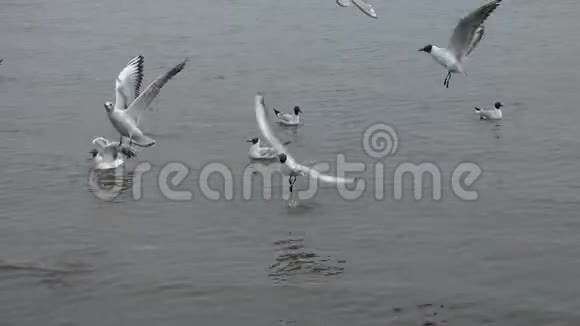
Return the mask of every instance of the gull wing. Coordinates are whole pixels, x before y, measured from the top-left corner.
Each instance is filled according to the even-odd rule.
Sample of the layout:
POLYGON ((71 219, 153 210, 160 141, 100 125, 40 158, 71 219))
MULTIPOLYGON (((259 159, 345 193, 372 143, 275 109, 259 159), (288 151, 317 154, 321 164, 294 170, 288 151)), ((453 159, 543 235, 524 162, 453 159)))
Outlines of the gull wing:
POLYGON ((186 57, 186 59, 174 67, 166 73, 160 76, 156 79, 146 88, 144 92, 139 95, 130 105, 127 110, 128 114, 138 123, 140 120, 140 115, 149 107, 151 103, 159 93, 162 87, 172 78, 184 69, 184 68, 188 60, 186 57))
POLYGON ((461 60, 472 52, 477 46, 483 37, 484 33, 484 28, 483 23, 500 4, 502 0, 493 0, 474 11, 459 21, 449 41, 448 49, 452 51, 459 60, 461 60))
POLYGON ((282 114, 278 114, 277 116, 279 120, 288 123, 292 123, 293 121, 292 115, 285 113, 280 113, 282 114))
POLYGON ((110 141, 103 137, 98 137, 94 139, 93 139, 92 143, 100 147, 100 152, 102 157, 104 161, 113 161, 116 159, 117 153, 117 147, 118 143, 114 142, 110 142, 110 141))
POLYGON ((273 133, 267 120, 266 116, 266 112, 263 95, 259 93, 255 96, 255 109, 257 122, 260 130, 263 136, 273 147, 278 153, 285 153, 287 157, 286 164, 288 167, 294 171, 299 171, 321 181, 329 183, 350 183, 354 182, 354 179, 346 178, 341 178, 322 174, 318 171, 309 167, 297 163, 277 137, 273 133))
POLYGON ((119 74, 116 80, 116 85, 115 89, 116 95, 116 100, 115 107, 118 109, 126 109, 139 95, 141 85, 143 77, 144 56, 140 55, 130 60, 125 67, 119 74))
POLYGON ((259 152, 259 155, 263 157, 274 157, 277 155, 277 151, 273 148, 261 148, 259 152))
POLYGON ((337 5, 341 7, 349 7, 353 5, 352 1, 350 0, 336 0, 337 5))
POLYGON ((369 4, 367 0, 351 0, 363 13, 372 18, 378 18, 378 17, 373 7, 369 4))

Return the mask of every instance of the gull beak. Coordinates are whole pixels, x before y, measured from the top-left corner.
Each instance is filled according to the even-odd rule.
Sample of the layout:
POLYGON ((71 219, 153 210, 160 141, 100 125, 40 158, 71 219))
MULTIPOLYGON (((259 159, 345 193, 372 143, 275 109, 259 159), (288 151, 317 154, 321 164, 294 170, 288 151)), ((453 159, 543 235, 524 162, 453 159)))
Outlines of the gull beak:
POLYGON ((248 140, 245 141, 249 143, 250 143, 254 142, 250 139, 248 140))

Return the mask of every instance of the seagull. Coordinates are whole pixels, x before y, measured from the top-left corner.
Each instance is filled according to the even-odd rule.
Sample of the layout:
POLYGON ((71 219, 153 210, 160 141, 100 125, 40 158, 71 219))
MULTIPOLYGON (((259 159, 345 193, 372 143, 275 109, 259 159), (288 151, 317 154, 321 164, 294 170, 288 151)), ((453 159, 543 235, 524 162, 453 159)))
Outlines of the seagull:
POLYGON ((458 73, 465 74, 463 66, 464 59, 470 55, 473 50, 477 47, 484 35, 485 29, 484 22, 490 15, 500 4, 502 0, 493 0, 474 11, 459 21, 450 39, 448 48, 442 48, 429 44, 419 50, 430 54, 435 61, 447 69, 448 73, 443 83, 448 89, 452 73, 458 73))
POLYGON ((477 107, 475 107, 475 112, 479 114, 481 120, 501 120, 503 116, 502 114, 501 107, 503 107, 503 104, 499 102, 496 102, 493 109, 481 109, 477 107))
POLYGON ((257 137, 252 138, 246 141, 251 143, 250 148, 248 154, 251 159, 258 160, 268 160, 277 159, 277 151, 273 147, 261 146, 261 140, 257 137))
POLYGON ((186 66, 187 58, 167 72, 156 79, 146 88, 144 92, 140 93, 140 89, 143 77, 143 69, 144 57, 140 55, 130 60, 126 66, 117 77, 115 90, 116 94, 116 100, 115 104, 108 102, 104 104, 107 114, 112 124, 121 136, 120 141, 121 145, 124 136, 130 139, 130 144, 134 144, 143 147, 148 147, 154 145, 156 141, 145 135, 138 127, 141 119, 141 114, 146 110, 165 84, 186 66))
POLYGON ((337 5, 341 7, 349 7, 353 6, 353 4, 357 6, 363 13, 372 18, 378 18, 378 17, 375 11, 371 5, 366 1, 368 0, 336 0, 337 5))
POLYGON ((352 183, 356 180, 349 178, 343 178, 322 174, 318 171, 312 168, 299 164, 288 152, 282 143, 274 135, 266 118, 266 113, 263 94, 259 93, 255 97, 255 109, 257 122, 263 136, 279 154, 279 160, 289 170, 290 180, 289 178, 291 192, 297 176, 301 175, 302 176, 309 175, 313 178, 327 183, 342 184, 352 183))
POLYGON ((294 106, 294 114, 284 113, 273 108, 273 110, 280 123, 281 124, 289 126, 296 126, 300 124, 300 116, 303 112, 301 110, 298 106, 294 106))
POLYGON ((131 158, 137 154, 130 146, 122 145, 118 142, 112 142, 103 137, 98 137, 92 140, 93 145, 98 145, 99 149, 94 149, 90 151, 95 169, 100 170, 113 169, 125 164, 125 158, 131 158))

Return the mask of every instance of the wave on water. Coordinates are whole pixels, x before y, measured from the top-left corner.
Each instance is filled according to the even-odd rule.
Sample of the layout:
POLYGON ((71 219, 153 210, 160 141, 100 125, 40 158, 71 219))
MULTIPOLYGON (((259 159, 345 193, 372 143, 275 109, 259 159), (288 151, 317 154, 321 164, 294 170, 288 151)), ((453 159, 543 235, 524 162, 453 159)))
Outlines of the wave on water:
POLYGON ((277 282, 283 282, 293 278, 302 276, 313 277, 326 277, 339 275, 344 272, 344 268, 345 260, 336 259, 330 256, 321 256, 315 252, 305 248, 303 238, 296 238, 290 237, 286 239, 274 242, 275 250, 278 254, 275 258, 275 263, 270 266, 268 276, 277 282))

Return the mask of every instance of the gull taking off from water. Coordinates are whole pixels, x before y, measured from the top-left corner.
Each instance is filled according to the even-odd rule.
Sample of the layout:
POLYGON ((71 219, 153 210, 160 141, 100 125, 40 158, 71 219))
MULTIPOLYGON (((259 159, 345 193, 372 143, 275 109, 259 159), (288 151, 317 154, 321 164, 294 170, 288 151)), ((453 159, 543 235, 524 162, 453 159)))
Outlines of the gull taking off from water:
POLYGON ((493 109, 481 109, 477 107, 475 107, 475 112, 480 115, 480 119, 483 120, 501 120, 503 116, 502 113, 501 109, 503 106, 503 104, 499 102, 496 102, 493 109))
POLYGON ((156 79, 140 94, 140 89, 143 77, 143 66, 144 58, 140 55, 130 60, 126 66, 117 77, 115 90, 116 96, 116 100, 115 104, 108 102, 104 104, 107 114, 112 124, 121 136, 120 141, 121 145, 124 136, 130 139, 130 144, 135 144, 142 147, 148 147, 153 145, 156 141, 146 136, 142 132, 138 127, 141 119, 141 114, 149 107, 151 103, 159 93, 161 89, 169 80, 180 72, 185 66, 188 59, 186 59, 161 76, 156 79))
POLYGON ((354 5, 358 7, 363 13, 372 18, 378 18, 378 17, 375 11, 371 5, 366 1, 368 0, 336 0, 337 5, 341 7, 350 7, 354 5))
POLYGON ((352 183, 356 180, 349 178, 343 178, 322 174, 318 171, 312 168, 297 163, 280 141, 273 133, 267 120, 263 94, 258 93, 255 97, 255 109, 257 122, 260 130, 263 136, 279 154, 280 162, 284 164, 289 170, 290 180, 289 178, 291 192, 294 183, 298 175, 310 175, 312 178, 320 180, 327 183, 340 184, 352 183))
POLYGON ((100 170, 113 169, 125 164, 125 158, 131 158, 136 155, 136 152, 128 146, 122 145, 117 142, 112 142, 103 137, 97 137, 92 142, 93 144, 98 146, 100 148, 90 151, 95 169, 100 170))
POLYGON ((442 48, 432 45, 428 45, 418 50, 430 54, 436 62, 443 66, 448 72, 443 84, 448 88, 452 73, 460 73, 465 74, 463 66, 464 59, 470 55, 480 42, 484 35, 485 28, 483 23, 489 16, 500 4, 502 0, 493 0, 474 11, 467 16, 460 20, 452 35, 447 48, 442 48))
POLYGON ((294 114, 284 113, 273 108, 273 110, 275 114, 278 119, 279 123, 284 125, 291 126, 296 126, 300 124, 300 116, 302 113, 301 109, 297 106, 295 106, 294 109, 294 114))

